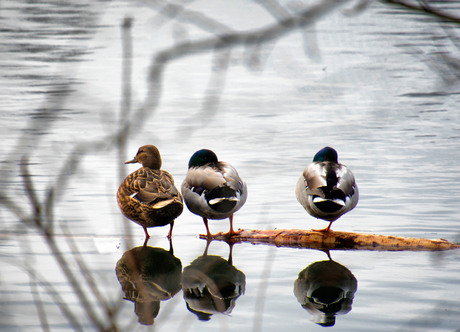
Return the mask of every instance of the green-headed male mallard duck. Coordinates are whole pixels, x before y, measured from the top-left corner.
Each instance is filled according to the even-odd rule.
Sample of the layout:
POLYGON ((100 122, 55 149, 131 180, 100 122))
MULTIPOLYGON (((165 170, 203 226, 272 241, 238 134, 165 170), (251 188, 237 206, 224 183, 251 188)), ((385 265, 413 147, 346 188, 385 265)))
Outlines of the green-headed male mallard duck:
POLYGON ((338 156, 336 151, 330 147, 325 147, 316 153, 311 164, 305 168, 297 183, 296 190, 296 195, 297 199, 307 212, 314 217, 329 221, 329 225, 322 231, 329 231, 332 223, 345 213, 353 209, 358 204, 359 194, 353 173, 344 165, 338 163, 338 156))
POLYGON ((247 189, 246 185, 239 176, 235 168, 228 163, 222 161, 218 161, 216 154, 211 150, 203 149, 194 153, 191 158, 188 165, 188 171, 182 184, 181 191, 188 209, 193 213, 202 216, 206 229, 208 238, 212 238, 208 225, 208 219, 224 219, 228 217, 230 220, 230 229, 227 235, 231 236, 236 233, 233 228, 233 214, 243 206, 247 197, 247 189))
POLYGON ((118 189, 117 196, 118 205, 125 216, 143 227, 147 239, 150 237, 146 227, 155 227, 170 224, 169 239, 172 235, 174 220, 183 212, 183 201, 181 195, 175 186, 172 175, 166 171, 161 170, 162 160, 158 149, 152 145, 145 145, 140 147, 134 159, 126 161, 125 164, 132 163, 141 163, 143 167, 128 175, 118 189))

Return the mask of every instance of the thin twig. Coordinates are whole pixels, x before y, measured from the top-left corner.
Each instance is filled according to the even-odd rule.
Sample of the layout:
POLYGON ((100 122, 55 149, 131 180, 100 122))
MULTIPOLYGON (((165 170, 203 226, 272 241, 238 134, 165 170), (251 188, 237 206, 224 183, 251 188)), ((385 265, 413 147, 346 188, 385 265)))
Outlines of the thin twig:
MULTIPOLYGON (((220 22, 198 11, 192 10, 187 8, 183 5, 174 4, 169 1, 158 1, 152 2, 150 1, 145 3, 153 7, 154 7, 161 16, 169 18, 171 20, 175 19, 178 21, 189 24, 192 24, 197 27, 202 29, 204 31, 217 35, 230 32, 232 29, 220 22)), ((161 23, 155 21, 155 26, 161 26, 161 23)))
MULTIPOLYGON (((132 102, 132 58, 133 54, 132 37, 132 18, 124 18, 122 26, 122 40, 121 38, 123 55, 122 72, 122 96, 120 108, 120 113, 118 143, 118 158, 119 184, 123 181, 126 175, 124 164, 126 153, 127 138, 129 138, 130 126, 127 126, 132 102)), ((132 239, 132 234, 129 222, 122 216, 121 218, 124 226, 125 238, 124 236, 126 249, 127 248, 131 247, 132 239)))
POLYGON ((39 318, 41 327, 43 331, 50 331, 50 329, 46 313, 46 310, 44 310, 44 305, 37 287, 37 283, 36 272, 31 266, 29 260, 32 256, 28 254, 31 250, 30 246, 28 241, 18 241, 19 245, 22 249, 22 253, 26 259, 25 262, 25 266, 30 270, 29 277, 29 282, 33 299, 34 304, 39 318))
POLYGON ((28 225, 37 225, 28 217, 27 217, 23 210, 17 205, 7 197, 4 194, 0 193, 0 204, 2 205, 8 210, 12 213, 22 222, 28 225))
POLYGON ((190 42, 189 40, 178 43, 173 46, 158 52, 154 55, 149 69, 148 92, 144 102, 131 117, 131 122, 127 122, 124 130, 131 126, 136 126, 137 130, 141 128, 147 115, 152 116, 158 105, 162 91, 163 79, 162 81, 165 66, 175 60, 196 54, 224 49, 229 49, 238 46, 243 46, 247 47, 269 42, 287 34, 296 28, 305 27, 314 23, 333 10, 348 1, 325 0, 302 11, 298 14, 268 25, 262 28, 252 30, 245 32, 231 32, 190 42))
POLYGON ((37 310, 38 316, 40 321, 40 325, 43 331, 50 331, 50 329, 47 318, 46 312, 44 309, 43 303, 40 297, 40 295, 36 286, 35 270, 34 272, 32 269, 32 275, 28 278, 30 278, 30 285, 34 303, 37 310))
POLYGON ((100 320, 95 313, 89 300, 70 268, 67 261, 64 258, 55 241, 54 242, 54 237, 50 237, 46 237, 47 243, 51 250, 53 255, 57 261, 59 266, 63 272, 67 280, 71 286, 73 290, 91 321, 99 330, 104 330, 104 324, 100 320))
MULTIPOLYGON (((100 329, 102 329, 103 325, 94 312, 90 302, 70 269, 67 262, 56 244, 52 230, 52 219, 48 219, 45 227, 44 228, 42 221, 36 222, 37 229, 45 236, 46 242, 58 264, 81 303, 91 321, 100 329)), ((68 179, 68 172, 69 170, 72 174, 78 165, 77 157, 80 145, 76 148, 67 160, 63 168, 59 174, 55 185, 48 190, 47 198, 45 202, 48 216, 49 216, 53 208, 55 201, 55 187, 61 188, 68 179)), ((34 220, 39 220, 40 216, 37 215, 42 209, 35 195, 35 190, 32 182, 25 161, 20 165, 26 191, 32 202, 32 204, 37 204, 38 206, 34 208, 34 220)), ((23 157, 23 161, 27 160, 23 157)))
POLYGON ((290 14, 289 13, 280 3, 275 0, 253 0, 266 10, 275 18, 280 21, 289 18, 290 14))
POLYGON ((35 269, 30 266, 22 264, 14 260, 13 264, 17 264, 19 266, 32 278, 40 285, 40 287, 44 288, 46 292, 53 300, 69 323, 74 331, 83 331, 82 327, 81 327, 76 318, 64 300, 60 297, 59 293, 50 282, 46 281, 46 279, 35 269))
POLYGON ((32 206, 33 211, 34 221, 40 229, 42 226, 41 209, 41 205, 35 193, 36 193, 32 183, 31 176, 28 170, 27 165, 28 161, 26 156, 23 156, 20 163, 21 175, 23 179, 24 187, 27 196, 32 206))
POLYGON ((428 3, 424 2, 422 4, 418 5, 404 1, 394 0, 380 0, 384 3, 393 5, 397 5, 411 10, 417 12, 424 13, 437 18, 459 24, 460 22, 460 17, 435 9, 431 6, 428 5, 428 3))
POLYGON ((91 273, 86 264, 82 258, 81 254, 73 238, 69 232, 67 225, 63 225, 62 228, 64 232, 67 243, 72 252, 72 255, 76 262, 80 270, 81 275, 83 276, 89 287, 92 293, 96 298, 100 306, 106 313, 108 318, 110 319, 109 307, 106 302, 103 298, 102 295, 94 281, 95 280, 91 277, 91 273))
MULTIPOLYGON (((211 119, 216 115, 220 101, 220 97, 225 86, 227 72, 230 59, 231 49, 226 50, 222 50, 214 52, 211 74, 205 94, 205 96, 199 118, 203 119, 199 126, 204 128, 211 119)), ((193 119, 187 118, 185 121, 187 127, 178 129, 177 134, 184 139, 191 135, 196 128, 193 127, 193 119)))

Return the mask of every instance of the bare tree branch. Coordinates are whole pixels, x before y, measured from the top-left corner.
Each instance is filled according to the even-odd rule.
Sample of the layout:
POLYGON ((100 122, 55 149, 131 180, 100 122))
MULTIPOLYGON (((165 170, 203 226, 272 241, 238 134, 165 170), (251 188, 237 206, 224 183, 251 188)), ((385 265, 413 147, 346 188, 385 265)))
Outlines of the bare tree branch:
POLYGON ((279 21, 281 21, 289 18, 290 14, 275 0, 253 0, 257 3, 264 8, 275 18, 279 21))
POLYGON ((232 32, 194 41, 184 41, 162 51, 157 52, 154 56, 149 70, 148 93, 146 98, 142 106, 138 108, 131 118, 131 122, 126 124, 126 126, 136 126, 140 128, 145 120, 147 114, 151 116, 158 105, 161 94, 163 81, 162 76, 166 65, 171 62, 178 59, 196 54, 241 46, 247 47, 273 41, 290 32, 299 27, 305 27, 314 23, 333 10, 348 1, 325 0, 302 11, 298 14, 287 18, 259 29, 251 30, 247 32, 232 32))
POLYGON ((106 313, 108 317, 110 317, 109 310, 108 311, 109 306, 104 299, 96 284, 91 276, 90 270, 82 258, 81 254, 77 246, 68 229, 67 225, 63 225, 62 228, 66 236, 66 240, 72 253, 72 255, 78 266, 82 275, 89 287, 92 293, 97 300, 100 306, 106 313))
POLYGON ((47 317, 46 312, 44 309, 43 301, 41 299, 37 286, 37 280, 35 274, 36 271, 30 267, 29 282, 34 303, 37 310, 38 315, 40 322, 41 327, 43 331, 50 331, 49 325, 47 317))
MULTIPOLYGON (((214 35, 231 32, 232 30, 231 28, 212 18, 207 16, 200 12, 188 9, 185 5, 180 5, 172 3, 169 1, 146 1, 145 3, 150 6, 154 7, 162 18, 167 18, 170 20, 174 20, 174 19, 183 23, 192 24, 197 27, 214 35)), ((161 23, 157 24, 155 25, 161 25, 161 23)))
POLYGON ((25 192, 31 204, 33 211, 32 215, 33 215, 35 219, 35 223, 36 223, 38 227, 42 227, 41 209, 41 205, 36 195, 36 192, 33 186, 30 173, 28 172, 27 165, 28 162, 25 156, 21 160, 21 175, 23 179, 25 192))
POLYGON ((24 270, 33 280, 39 284, 53 300, 69 323, 74 331, 83 331, 83 330, 75 316, 70 309, 59 293, 52 284, 47 281, 36 269, 26 264, 25 265, 17 261, 11 262, 24 270))
POLYGON ((448 21, 459 24, 460 22, 460 17, 455 16, 437 9, 435 9, 426 2, 422 1, 419 6, 414 4, 406 1, 394 0, 380 0, 383 2, 391 5, 395 5, 412 10, 416 12, 425 13, 443 20, 448 21))
MULTIPOLYGON (((122 74, 122 96, 120 108, 120 114, 118 140, 118 156, 119 184, 123 181, 126 175, 126 171, 124 165, 126 154, 126 146, 130 131, 130 127, 125 125, 129 122, 128 120, 132 105, 132 59, 133 55, 132 36, 132 18, 125 18, 122 25, 122 40, 121 38, 123 55, 122 74)), ((131 246, 132 239, 131 238, 132 233, 131 231, 130 224, 127 219, 122 216, 120 217, 124 225, 125 239, 125 244, 127 248, 131 246)))
POLYGON ((36 227, 36 224, 26 216, 25 212, 9 198, 2 193, 0 193, 0 204, 2 205, 8 210, 15 215, 22 222, 29 225, 35 225, 36 227))

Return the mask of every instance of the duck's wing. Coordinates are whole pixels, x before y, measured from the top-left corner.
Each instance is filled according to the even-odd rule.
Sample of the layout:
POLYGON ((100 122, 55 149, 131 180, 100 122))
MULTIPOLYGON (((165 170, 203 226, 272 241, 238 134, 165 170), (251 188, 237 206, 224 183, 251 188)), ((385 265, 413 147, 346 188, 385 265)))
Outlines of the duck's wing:
POLYGON ((303 173, 306 186, 307 194, 312 195, 316 195, 324 198, 326 193, 325 189, 328 188, 330 191, 341 190, 345 196, 352 196, 357 190, 354 176, 351 170, 344 165, 330 162, 315 162, 306 167, 303 173))
POLYGON ((346 196, 352 196, 356 194, 358 194, 358 189, 355 180, 354 176, 350 169, 345 166, 340 164, 340 166, 337 170, 338 183, 337 183, 336 187, 341 190, 343 191, 346 196))
POLYGON ((316 195, 324 198, 324 193, 320 188, 327 186, 326 175, 325 162, 316 162, 309 165, 305 168, 303 172, 303 176, 305 184, 305 189, 308 195, 316 195))
POLYGON ((150 204, 181 197, 176 187, 175 187, 173 178, 171 174, 162 170, 153 170, 146 168, 140 169, 132 185, 133 191, 132 197, 143 203, 148 203, 150 204))
POLYGON ((189 188, 196 189, 207 190, 211 190, 217 187, 226 183, 225 179, 222 172, 217 168, 210 165, 205 165, 203 166, 190 168, 187 173, 184 182, 189 188))
POLYGON ((199 188, 210 191, 218 187, 226 186, 236 191, 240 191, 243 189, 244 185, 235 168, 229 164, 224 162, 219 162, 215 164, 198 167, 193 167, 188 170, 186 177, 184 181, 189 188, 199 188))
POLYGON ((240 193, 245 189, 245 185, 243 181, 240 177, 237 171, 234 167, 227 163, 223 162, 218 162, 218 166, 222 173, 223 177, 225 180, 226 185, 234 190, 239 193, 240 193))

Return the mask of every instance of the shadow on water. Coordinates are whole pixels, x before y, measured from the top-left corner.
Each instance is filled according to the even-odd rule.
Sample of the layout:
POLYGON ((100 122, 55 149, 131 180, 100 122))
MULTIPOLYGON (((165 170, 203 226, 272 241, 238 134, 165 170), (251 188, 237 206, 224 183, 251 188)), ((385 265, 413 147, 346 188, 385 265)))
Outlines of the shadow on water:
POLYGON ((233 244, 229 244, 230 250, 229 256, 227 260, 219 256, 213 255, 208 255, 208 249, 211 242, 208 241, 203 255, 197 258, 188 266, 184 268, 182 279, 182 283, 184 298, 186 302, 187 309, 198 317, 199 320, 205 321, 210 320, 212 315, 217 313, 226 314, 230 314, 235 306, 237 298, 245 292, 246 281, 245 280, 245 274, 233 266, 232 257, 232 248, 233 244))
POLYGON ((159 313, 160 307, 160 302, 170 299, 181 290, 182 265, 180 260, 173 255, 172 243, 169 251, 161 248, 144 245, 126 251, 116 265, 116 273, 124 294, 124 299, 134 302, 134 310, 138 318, 139 323, 146 325, 153 325, 155 319, 159 313))
POLYGON ((354 295, 357 289, 357 280, 348 268, 332 260, 328 252, 329 260, 320 261, 312 263, 300 272, 297 279, 294 284, 294 293, 302 307, 312 315, 312 320, 317 324, 325 327, 330 326, 334 326, 336 321, 336 316, 346 314, 351 311, 354 295))

